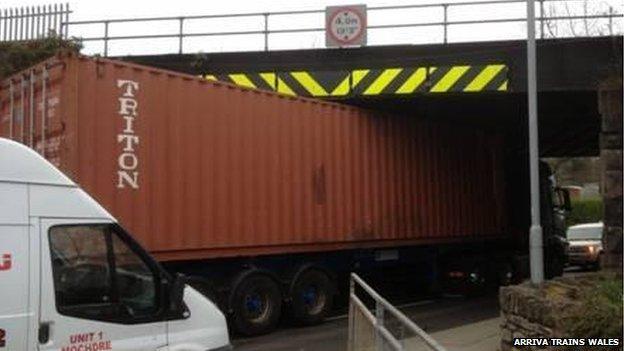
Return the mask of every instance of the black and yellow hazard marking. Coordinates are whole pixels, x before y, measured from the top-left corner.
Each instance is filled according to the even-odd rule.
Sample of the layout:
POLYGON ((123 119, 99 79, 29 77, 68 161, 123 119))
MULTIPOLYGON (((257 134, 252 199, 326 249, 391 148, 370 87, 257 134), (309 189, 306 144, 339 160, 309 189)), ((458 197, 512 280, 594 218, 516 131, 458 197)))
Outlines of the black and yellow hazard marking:
POLYGON ((365 68, 340 71, 310 71, 304 70, 281 72, 266 72, 215 74, 204 75, 205 79, 230 82, 246 88, 263 89, 274 91, 291 96, 326 97, 330 98, 335 97, 392 95, 408 96, 415 94, 438 93, 475 93, 491 91, 498 92, 508 92, 508 67, 503 64, 491 64, 489 65, 469 65, 414 67, 394 67, 369 69, 365 68))

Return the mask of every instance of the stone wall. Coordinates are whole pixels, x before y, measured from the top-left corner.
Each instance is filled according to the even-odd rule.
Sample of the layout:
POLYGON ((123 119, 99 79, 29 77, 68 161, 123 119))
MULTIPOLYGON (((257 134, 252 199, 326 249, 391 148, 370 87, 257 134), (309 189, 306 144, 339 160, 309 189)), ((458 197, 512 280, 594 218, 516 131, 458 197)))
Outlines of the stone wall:
MULTIPOLYGON (((563 339, 573 337, 569 323, 571 317, 579 317, 580 308, 583 304, 581 296, 589 290, 594 291, 600 279, 606 279, 595 273, 589 273, 566 277, 559 277, 534 287, 529 281, 516 286, 500 287, 499 300, 501 312, 501 344, 500 351, 575 351, 587 349, 577 346, 513 346, 514 338, 558 338, 563 339)), ((622 350, 622 347, 592 347, 591 349, 596 351, 605 350, 622 350)), ((618 319, 622 315, 613 317, 618 319)))
POLYGON ((531 347, 513 347, 513 338, 553 338, 560 337, 563 329, 561 323, 562 311, 569 310, 572 302, 566 295, 575 289, 562 282, 560 278, 545 282, 541 287, 537 288, 529 283, 506 287, 501 287, 499 297, 501 312, 501 351, 522 350, 526 351, 549 350, 549 348, 531 347))
POLYGON ((622 112, 622 80, 618 78, 605 81, 600 86, 598 90, 599 106, 599 112, 601 117, 600 156, 603 167, 602 173, 604 188, 603 194, 604 206, 604 222, 605 226, 603 240, 604 254, 602 260, 603 267, 622 272, 622 238, 623 234, 622 215, 622 175, 622 112))

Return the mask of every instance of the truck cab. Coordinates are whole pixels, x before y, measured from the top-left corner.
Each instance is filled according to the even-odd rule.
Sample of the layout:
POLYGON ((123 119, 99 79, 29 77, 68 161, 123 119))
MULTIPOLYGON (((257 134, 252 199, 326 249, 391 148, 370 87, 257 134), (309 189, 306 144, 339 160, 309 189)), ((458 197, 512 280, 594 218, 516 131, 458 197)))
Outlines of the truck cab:
POLYGON ((55 350, 64 351, 143 350, 198 351, 231 349, 224 316, 212 302, 184 283, 184 277, 169 274, 123 229, 111 215, 70 179, 34 151, 19 143, 0 138, 0 282, 0 350, 55 350))

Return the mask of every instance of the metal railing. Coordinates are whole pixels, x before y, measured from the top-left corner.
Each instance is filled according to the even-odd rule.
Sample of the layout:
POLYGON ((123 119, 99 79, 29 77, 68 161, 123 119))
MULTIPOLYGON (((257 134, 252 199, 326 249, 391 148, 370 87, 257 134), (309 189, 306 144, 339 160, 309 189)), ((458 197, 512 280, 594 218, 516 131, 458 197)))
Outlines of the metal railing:
MULTIPOLYGON (((196 37, 225 37, 251 35, 262 36, 265 51, 270 50, 269 42, 272 35, 299 33, 316 33, 325 32, 324 23, 320 22, 318 27, 300 27, 271 29, 271 20, 289 16, 308 15, 315 14, 320 15, 324 14, 324 9, 312 10, 286 11, 228 14, 138 18, 124 18, 100 20, 72 21, 63 23, 66 33, 72 28, 90 25, 101 25, 102 35, 83 37, 76 35, 86 42, 103 42, 103 56, 109 56, 109 42, 123 40, 176 38, 178 42, 177 52, 181 54, 184 50, 184 39, 196 37), (241 25, 251 21, 255 18, 261 20, 261 24, 255 29, 225 31, 191 32, 185 31, 185 25, 196 20, 216 19, 238 21, 241 25), (162 34, 126 35, 110 35, 111 27, 118 24, 136 23, 171 22, 177 22, 176 31, 162 34)), ((426 9, 438 9, 442 11, 440 20, 436 21, 409 23, 368 25, 367 30, 372 31, 386 29, 429 27, 440 27, 442 34, 442 43, 449 43, 449 28, 465 25, 481 24, 522 23, 526 21, 525 16, 494 19, 464 20, 454 20, 449 18, 449 12, 452 8, 469 6, 502 5, 524 3, 526 0, 486 0, 484 1, 470 1, 454 3, 440 3, 391 6, 376 6, 367 8, 369 20, 382 11, 393 10, 426 9)), ((615 13, 612 7, 607 12, 591 14, 576 15, 568 14, 561 16, 546 16, 545 3, 564 3, 584 0, 537 0, 540 11, 537 20, 540 25, 541 38, 545 32, 544 28, 547 23, 555 21, 596 20, 606 20, 611 36, 615 33, 613 21, 624 16, 620 13, 615 13)))
POLYGON ((447 351, 443 347, 405 315, 386 300, 367 284, 355 273, 351 273, 350 284, 349 310, 348 351, 381 351, 385 350, 404 351, 413 351, 423 349, 438 351, 447 351), (357 295, 356 290, 361 290, 374 302, 374 314, 357 295))
MULTIPOLYGON (((270 50, 270 39, 274 36, 301 33, 323 33, 325 29, 322 17, 325 9, 226 14, 108 19, 69 21, 70 8, 68 4, 16 8, 0 11, 0 41, 30 40, 45 37, 53 33, 67 39, 69 33, 87 43, 102 43, 103 49, 98 53, 108 56, 111 42, 124 40, 177 39, 177 53, 184 53, 185 38, 228 37, 255 36, 260 37, 262 47, 266 51, 270 50), (137 30, 125 28, 127 34, 111 35, 116 26, 131 24, 156 24, 175 25, 176 30, 157 34, 132 34, 137 30), (218 31, 193 31, 188 29, 189 25, 201 20, 220 20, 244 28, 240 30, 218 31), (319 18, 310 21, 304 26, 280 27, 280 21, 302 15, 315 15, 319 18), (83 35, 85 26, 95 26, 97 35, 83 35), (249 27, 249 23, 256 21, 256 26, 249 27)), ((516 4, 523 4, 526 0, 495 0, 469 1, 450 3, 443 2, 437 3, 391 6, 375 6, 367 8, 369 23, 382 19, 383 11, 435 10, 439 18, 420 22, 398 23, 385 23, 366 25, 369 34, 375 31, 393 29, 439 28, 442 43, 448 43, 450 29, 468 25, 524 23, 527 19, 523 16, 487 19, 453 19, 452 9, 471 6, 500 6, 516 4)), ((559 21, 603 21, 606 31, 600 35, 614 35, 622 29, 614 22, 624 17, 623 13, 616 13, 612 7, 606 11, 576 15, 568 13, 564 15, 549 15, 545 5, 554 4, 578 3, 586 0, 537 0, 540 38, 546 37, 546 26, 559 21)))
POLYGON ((14 8, 0 10, 0 41, 23 41, 39 39, 54 35, 66 38, 67 34, 65 31, 71 11, 68 4, 60 4, 14 8))

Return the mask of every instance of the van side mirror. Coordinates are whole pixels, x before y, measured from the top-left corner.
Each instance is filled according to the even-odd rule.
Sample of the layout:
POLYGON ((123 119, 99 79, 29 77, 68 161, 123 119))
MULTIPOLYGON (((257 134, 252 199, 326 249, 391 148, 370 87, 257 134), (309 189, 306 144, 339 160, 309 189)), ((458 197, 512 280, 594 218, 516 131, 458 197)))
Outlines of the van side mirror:
POLYGON ((570 189, 560 188, 559 187, 555 189, 556 193, 559 198, 560 208, 565 211, 570 212, 572 209, 569 190, 570 189))
POLYGON ((184 291, 187 283, 186 277, 182 274, 176 273, 173 278, 172 282, 169 286, 169 308, 168 308, 170 316, 175 317, 179 317, 183 316, 185 312, 185 308, 183 300, 184 296, 184 291))

